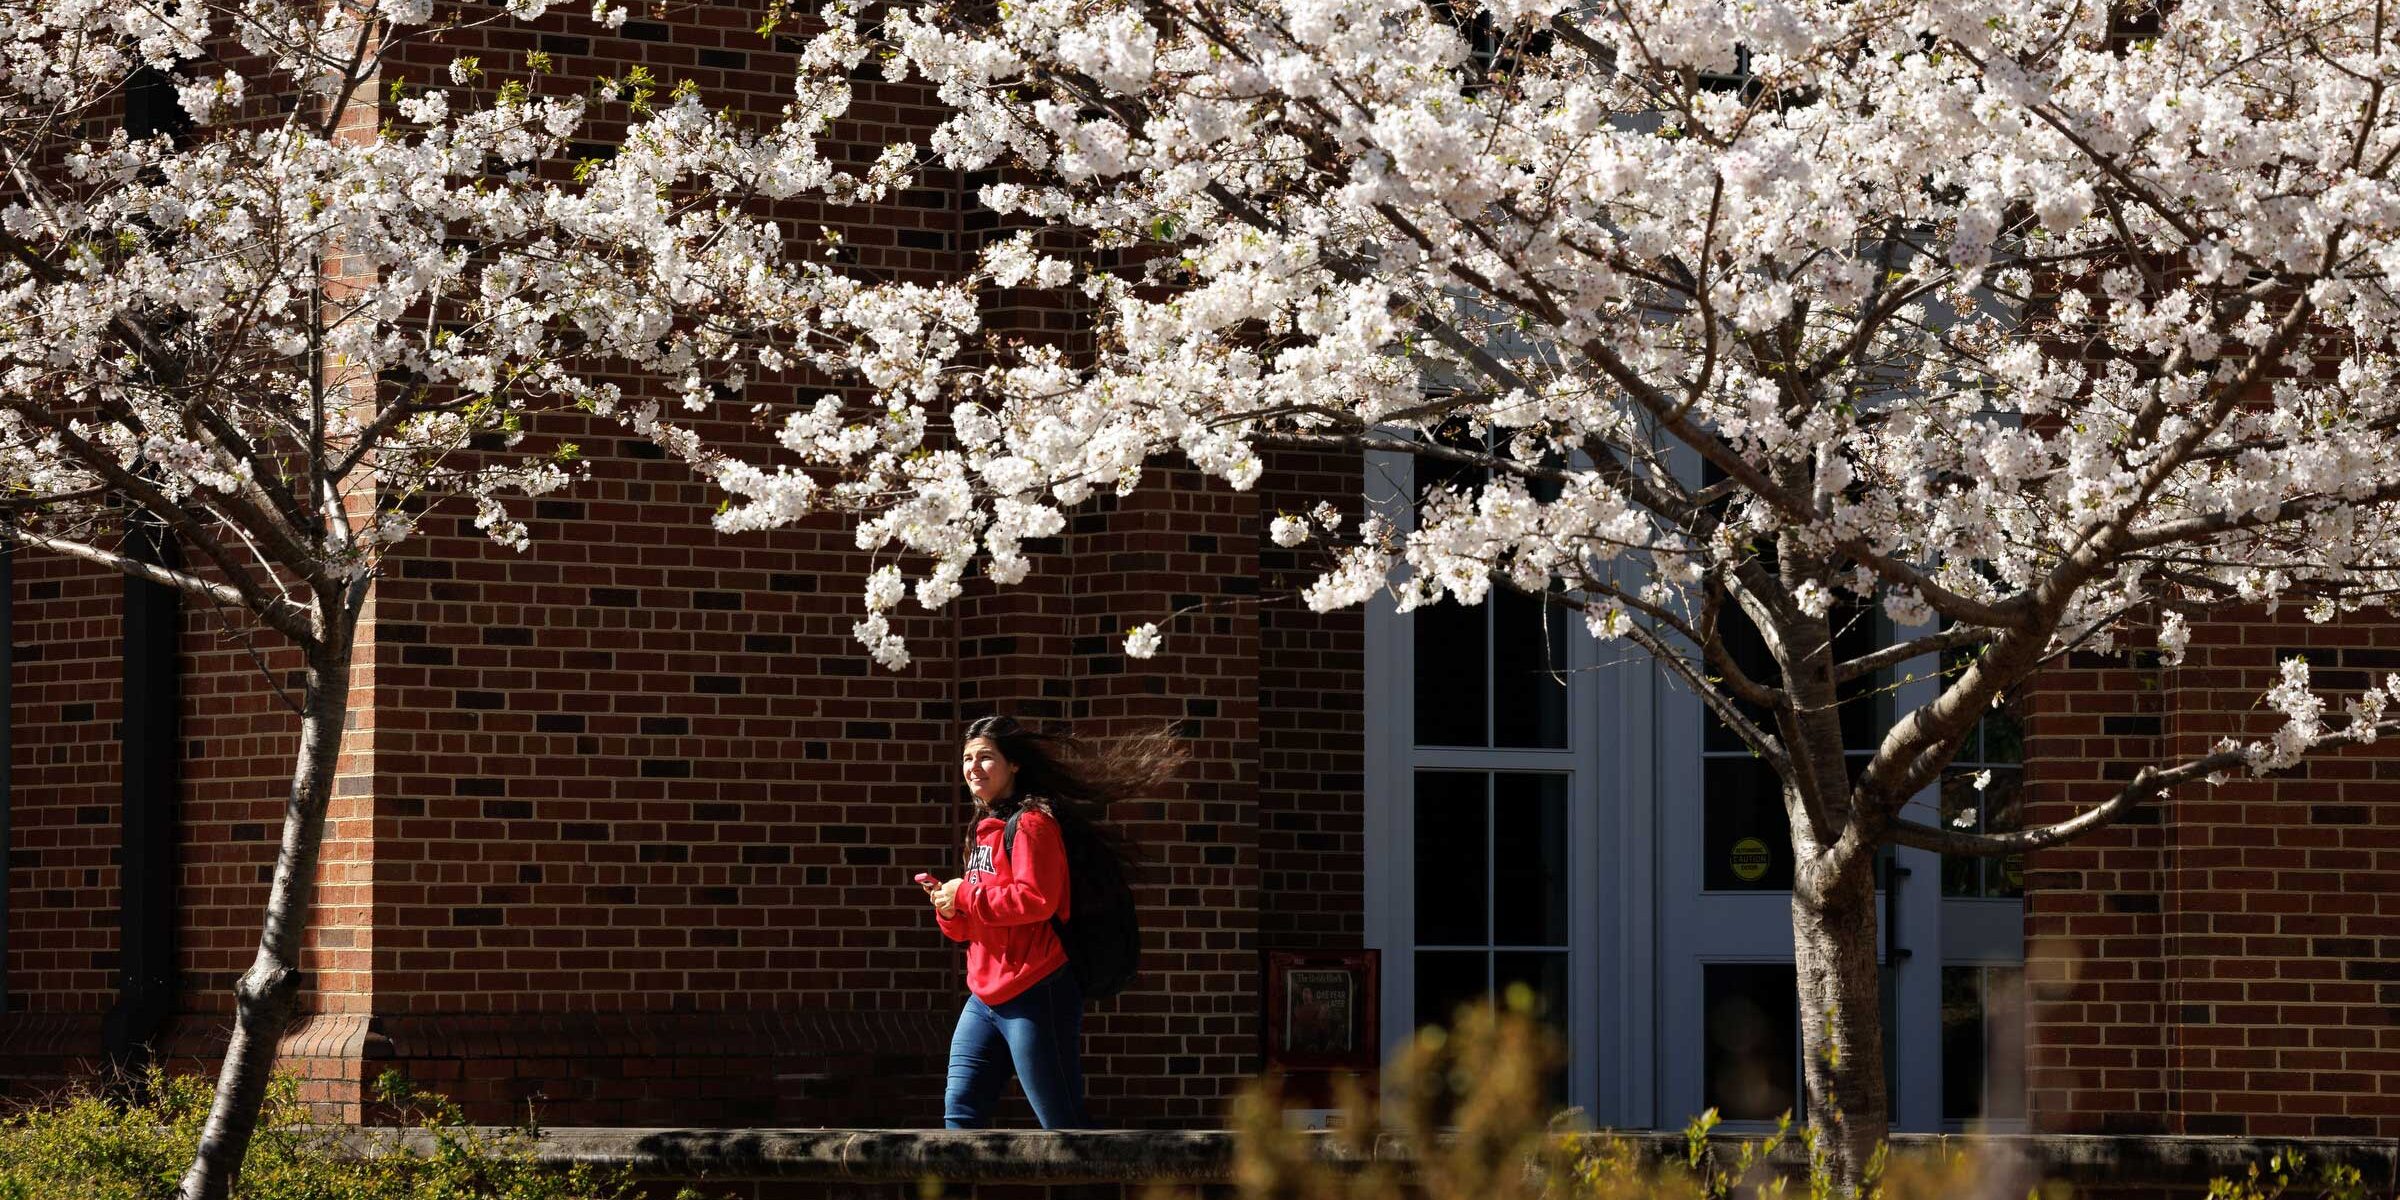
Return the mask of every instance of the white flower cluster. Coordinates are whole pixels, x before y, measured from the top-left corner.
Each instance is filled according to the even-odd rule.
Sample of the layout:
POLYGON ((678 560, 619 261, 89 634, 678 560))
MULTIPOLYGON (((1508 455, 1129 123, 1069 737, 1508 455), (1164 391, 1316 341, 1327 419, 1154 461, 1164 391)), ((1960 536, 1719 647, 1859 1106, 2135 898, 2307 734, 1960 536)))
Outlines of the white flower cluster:
MULTIPOLYGON (((565 169, 586 100, 483 90, 472 68, 392 99, 380 138, 307 125, 374 75, 380 36, 430 18, 421 0, 331 9, 272 0, 145 7, 54 0, 0 22, 0 151, 57 168, 0 203, 0 461, 35 495, 141 485, 225 523, 229 557, 349 571, 413 527, 363 502, 463 493, 492 537, 523 544, 522 498, 574 477, 573 459, 517 443, 533 406, 576 405, 654 440, 724 490, 726 533, 844 514, 878 562, 855 634, 886 667, 908 662, 898 605, 945 606, 976 572, 1013 585, 1076 504, 1143 486, 1171 459, 1237 490, 1256 486, 1277 453, 1417 453, 1416 492, 1352 525, 1330 506, 1269 519, 1274 544, 1323 551, 1307 604, 1481 602, 1495 585, 1581 604, 1589 632, 1665 652, 1706 642, 1703 617, 1742 612, 1790 666, 1841 621, 1879 612, 1899 637, 1986 650, 1950 686, 1977 707, 2051 655, 2112 642, 2153 612, 2163 660, 2181 660, 2191 612, 2290 601, 2326 621, 2400 585, 2400 183, 2400 117, 2380 97, 2400 73, 2365 0, 2222 0, 2165 7, 2153 36, 2113 37, 2104 6, 2066 0, 1637 0, 1602 8, 1491 0, 1457 11, 1412 0, 1023 0, 976 19, 935 7, 893 9, 873 28, 836 2, 811 26, 781 118, 760 125, 678 91, 631 112, 615 157, 565 169), (932 169, 1003 174, 976 198, 1010 225, 956 279, 890 279, 850 268, 836 239, 772 204, 871 205, 932 169), (854 167, 825 149, 869 60, 940 106, 935 127, 854 167), (181 146, 85 133, 127 72, 143 63, 168 72, 202 129, 181 146), (982 326, 987 288, 1042 288, 1089 325, 1074 344, 1004 344, 982 326), (754 411, 753 380, 833 380, 788 412, 754 411), (299 117, 272 129, 235 119, 251 97, 300 90, 299 117), (315 496, 292 431, 314 430, 337 495, 315 496), (717 422, 735 404, 775 445, 736 449, 717 422), (170 361, 216 373, 170 385, 170 361)), ((2254 761, 2282 761, 2329 736, 2301 681, 2274 693, 2287 727, 2254 761)), ((478 19, 529 20, 551 5, 516 0, 478 19)), ((1162 634, 1142 624, 1126 650, 1153 654, 1162 634)))

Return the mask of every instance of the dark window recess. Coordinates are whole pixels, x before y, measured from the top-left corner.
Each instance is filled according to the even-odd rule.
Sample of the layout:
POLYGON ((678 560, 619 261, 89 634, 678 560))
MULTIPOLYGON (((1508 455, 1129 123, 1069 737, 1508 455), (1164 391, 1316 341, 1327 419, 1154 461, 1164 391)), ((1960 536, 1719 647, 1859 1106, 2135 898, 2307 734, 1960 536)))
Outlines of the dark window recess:
POLYGON ((1482 951, 1421 951, 1416 954, 1415 1009, 1419 1025, 1451 1025, 1459 1008, 1483 997, 1489 990, 1489 953, 1482 951))
MULTIPOLYGON (((152 1061, 152 1047, 173 1007, 181 976, 177 954, 176 885, 178 866, 179 717, 183 675, 178 639, 182 626, 181 594, 173 588, 129 577, 123 581, 122 711, 117 727, 121 760, 117 997, 103 1019, 103 1043, 109 1064, 120 1072, 137 1073, 152 1061)), ((129 521, 124 543, 129 558, 170 568, 181 565, 177 547, 161 527, 146 520, 129 521)))
POLYGON ((1494 745, 1513 747, 1563 748, 1567 745, 1566 634, 1565 610, 1523 593, 1496 587, 1488 603, 1492 624, 1494 745))
MULTIPOLYGON (((2009 832, 2021 827, 2022 769, 2014 766, 1973 767, 1960 765, 1944 773, 1941 782, 1940 808, 1943 827, 1985 832, 2009 832), (1988 770, 1988 780, 1980 790, 1975 787, 1976 776, 1988 770)), ((2024 894, 2024 856, 2015 854, 1998 857, 1946 855, 1942 863, 1942 894, 1947 897, 2019 898, 2024 894)))
POLYGON ((1798 1084, 1799 1040, 1796 968, 1786 963, 1712 963, 1703 965, 1703 1102, 1728 1120, 1772 1121, 1789 1111, 1796 1121, 1802 1117, 1798 1084))
MULTIPOLYGON (((1562 1030, 1568 1018, 1570 996, 1568 951, 1500 951, 1493 954, 1493 996, 1513 1002, 1513 990, 1521 987, 1528 990, 1534 1016, 1562 1030)), ((1567 1077, 1562 1064, 1548 1073, 1549 1092, 1554 1105, 1563 1108, 1567 1101, 1567 1077)))
POLYGON ((1488 910, 1487 804, 1489 776, 1480 772, 1419 771, 1416 775, 1415 850, 1416 942, 1421 945, 1488 945, 1488 910))
MULTIPOLYGON (((1746 891, 1788 890, 1793 882, 1790 835, 1781 795, 1781 781, 1715 712, 1703 711, 1704 780, 1703 886, 1709 890, 1746 891)), ((1879 691, 1880 676, 1866 676, 1838 687, 1839 717, 1850 776, 1855 782, 1889 723, 1889 701, 1879 691)), ((1766 685, 1781 683, 1782 675, 1757 628, 1737 608, 1729 605, 1721 612, 1718 629, 1726 652, 1747 676, 1766 685)), ((1881 629, 1872 613, 1856 605, 1836 605, 1829 618, 1833 657, 1838 662, 1871 652, 1880 644, 1881 629)), ((1749 720, 1773 730, 1773 715, 1760 708, 1736 704, 1749 720)))
MULTIPOLYGON (((1941 784, 1940 813, 1945 827, 1988 833, 2013 831, 2021 827, 2022 777, 2022 729, 2016 697, 2010 695, 1997 707, 1987 712, 1962 744, 1941 784), (1977 777, 1989 773, 1983 788, 1974 787, 1977 777)), ((1942 894, 1949 897, 2017 898, 2023 896, 2024 866, 2021 854, 2002 857, 1945 856, 1942 866, 1942 894)), ((1944 655, 1944 678, 1952 678, 1971 661, 1971 654, 1954 650, 1944 655)))
POLYGON ((2026 1114, 2023 1081, 2023 970, 2014 966, 1945 965, 1942 970, 1942 1103, 1944 1120, 2022 1119, 2026 1114))
POLYGON ((1782 807, 1780 778, 1763 760, 1745 757, 1710 757, 1703 761, 1703 887, 1708 890, 1737 891, 1789 890, 1793 880, 1793 859, 1788 822, 1782 807))
POLYGON ((1415 610, 1412 617, 1415 652, 1414 681, 1414 742, 1421 746, 1487 746, 1488 674, 1487 611, 1445 601, 1415 610))
POLYGON ((1492 942, 1496 945, 1531 946, 1564 946, 1567 941, 1568 884, 1567 873, 1567 779, 1562 775, 1504 773, 1494 776, 1493 835, 1493 905, 1492 942))
POLYGON ((129 137, 139 139, 165 135, 179 145, 194 128, 190 116, 181 106, 174 83, 167 75, 151 67, 139 67, 127 80, 125 91, 125 130, 129 137))
POLYGON ((1968 1120, 1983 1116, 1985 1072, 1985 1022, 1981 992, 1981 967, 1944 965, 1941 976, 1942 1113, 1945 1120, 1968 1120))

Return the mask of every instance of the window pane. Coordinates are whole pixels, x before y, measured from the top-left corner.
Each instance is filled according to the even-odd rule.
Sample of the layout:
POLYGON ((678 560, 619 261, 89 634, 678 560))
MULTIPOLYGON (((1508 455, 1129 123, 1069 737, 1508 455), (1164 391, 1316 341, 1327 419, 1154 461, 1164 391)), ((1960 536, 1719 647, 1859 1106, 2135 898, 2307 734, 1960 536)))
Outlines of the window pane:
MULTIPOLYGON (((1992 768, 1990 781, 1984 791, 1983 829, 1990 832, 2012 832, 2021 828, 2022 772, 2021 768, 1992 768)), ((1984 895, 2014 899, 2023 895, 2023 855, 2014 854, 1984 861, 1984 895)))
POLYGON ((1789 1111, 1798 1119, 1798 1018, 1796 969, 1789 964, 1706 964, 1703 968, 1704 1102, 1729 1120, 1773 1120, 1789 1111))
MULTIPOLYGON (((1780 676, 1756 628, 1738 608, 1728 602, 1719 617, 1720 639, 1726 651, 1752 681, 1772 685, 1780 676)), ((1750 748, 1711 712, 1703 709, 1704 730, 1703 749, 1711 751, 1744 751, 1750 748)), ((1748 705, 1738 705, 1749 719, 1771 730, 1773 717, 1764 709, 1748 705)), ((1716 664, 1703 664, 1704 673, 1713 677, 1723 673, 1716 664)))
POLYGON ((1505 772, 1494 777, 1494 945, 1562 946, 1567 943, 1568 882, 1567 877, 1567 780, 1564 776, 1505 772))
MULTIPOLYGON (((1870 752, 1878 746, 1890 722, 1884 716, 1888 701, 1877 675, 1857 678, 1839 686, 1840 719, 1845 749, 1870 752)), ((1845 661, 1870 653, 1883 644, 1883 630, 1873 611, 1851 604, 1842 604, 1828 614, 1833 625, 1834 661, 1845 661)))
MULTIPOLYGON (((1982 768, 1962 765, 1951 768, 1942 776, 1940 806, 1943 827, 1983 832, 2009 832, 2020 828, 2022 795, 2022 768, 2006 766, 1982 768), (1989 772, 1984 788, 1974 787, 1977 776, 1989 772)), ((1943 896, 2015 898, 2023 896, 2023 856, 1983 857, 1968 855, 1945 855, 1942 867, 1942 892, 1943 896)))
POLYGON ((1985 1074, 1985 1038, 1980 967, 1945 965, 1941 971, 1942 1116, 1946 1120, 1972 1120, 1982 1117, 1985 1074))
POLYGON ((1789 827, 1782 809, 1780 780, 1762 759, 1713 756, 1703 761, 1704 785, 1703 887, 1712 890, 1789 890, 1794 876, 1789 827))
POLYGON ((1986 969, 1984 997, 1987 1056, 1987 1116, 1997 1119, 2023 1119, 2026 1115, 2024 1068, 2024 975, 2022 967, 1995 966, 1986 969))
POLYGON ((1483 951, 1421 951, 1416 954, 1415 1006, 1416 1020, 1419 1025, 1451 1025, 1460 1006, 1485 998, 1489 990, 1488 973, 1490 954, 1483 951))
MULTIPOLYGON (((1972 786, 1975 771, 1953 767, 1941 776, 1939 806, 1942 828, 1980 829, 1982 797, 1972 786), (1975 817, 1965 817, 1969 810, 1974 810, 1975 817)), ((1946 897, 1968 897, 1981 895, 1982 860, 1974 855, 1945 854, 1941 866, 1941 894, 1946 897)))
POLYGON ((1537 1014, 1549 1022, 1563 1027, 1568 1018, 1568 956, 1566 951, 1546 952, 1497 952, 1494 956, 1494 989, 1504 996, 1510 985, 1523 984, 1531 988, 1537 1000, 1537 1014))
MULTIPOLYGON (((1559 952, 1499 952, 1494 955, 1494 987, 1497 994, 1504 996, 1512 985, 1523 984, 1532 990, 1536 1003, 1536 1015, 1563 1035, 1570 1018, 1568 972, 1568 953, 1559 952)), ((1549 1091, 1553 1103, 1563 1107, 1568 1100, 1566 1065, 1562 1060, 1548 1075, 1549 1091)))
POLYGON ((1994 763, 2015 764, 2022 762, 2022 729, 2018 720, 2015 703, 2011 699, 1981 720, 1983 761, 1994 763))
POLYGON ((1411 616, 1415 649, 1414 674, 1414 743, 1423 746, 1482 746, 1487 744, 1486 718, 1488 677, 1486 633, 1488 614, 1485 605, 1469 608, 1447 600, 1415 610, 1411 616))
POLYGON ((2023 970, 2017 966, 1946 965, 1942 972, 1943 1115, 1946 1120, 2021 1119, 2025 1114, 2023 1067, 2023 970))
POLYGON ((1496 586, 1488 603, 1492 610, 1494 669, 1493 687, 1493 744, 1514 747, 1562 748, 1567 745, 1566 633, 1565 610, 1532 597, 1496 586))
POLYGON ((1416 943, 1424 945, 1488 945, 1487 775, 1480 772, 1418 771, 1416 775, 1415 874, 1416 943))

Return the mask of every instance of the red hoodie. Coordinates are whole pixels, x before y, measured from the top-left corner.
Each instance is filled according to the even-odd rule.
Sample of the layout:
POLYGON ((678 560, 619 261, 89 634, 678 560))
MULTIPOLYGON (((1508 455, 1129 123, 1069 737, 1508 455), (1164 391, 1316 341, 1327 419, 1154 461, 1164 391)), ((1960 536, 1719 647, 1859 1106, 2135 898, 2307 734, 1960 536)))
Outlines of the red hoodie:
POLYGON ((936 919, 941 931, 952 940, 968 942, 967 966, 969 990, 988 1005, 998 1005, 1020 994, 1066 963, 1066 952, 1049 921, 1070 917, 1069 874, 1061 833, 1055 819, 1041 810, 1026 808, 1019 817, 1013 856, 1002 850, 1004 819, 986 816, 977 823, 973 853, 956 896, 955 916, 936 919))

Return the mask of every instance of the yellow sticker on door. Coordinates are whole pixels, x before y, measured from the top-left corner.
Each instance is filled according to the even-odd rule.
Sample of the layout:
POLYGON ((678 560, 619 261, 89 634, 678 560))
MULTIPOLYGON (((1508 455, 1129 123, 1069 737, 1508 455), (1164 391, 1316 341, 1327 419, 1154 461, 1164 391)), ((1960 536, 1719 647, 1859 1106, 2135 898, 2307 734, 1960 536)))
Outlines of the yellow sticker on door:
POLYGON ((1745 882, 1753 882, 1762 878, 1767 872, 1770 862, 1770 853, 1764 842, 1756 838, 1742 838, 1732 845, 1730 856, 1731 868, 1736 877, 1745 882))

